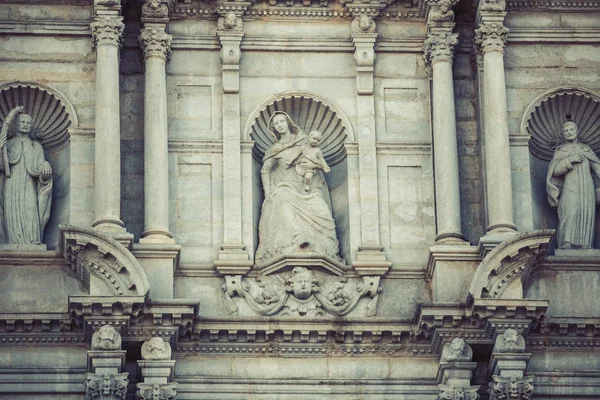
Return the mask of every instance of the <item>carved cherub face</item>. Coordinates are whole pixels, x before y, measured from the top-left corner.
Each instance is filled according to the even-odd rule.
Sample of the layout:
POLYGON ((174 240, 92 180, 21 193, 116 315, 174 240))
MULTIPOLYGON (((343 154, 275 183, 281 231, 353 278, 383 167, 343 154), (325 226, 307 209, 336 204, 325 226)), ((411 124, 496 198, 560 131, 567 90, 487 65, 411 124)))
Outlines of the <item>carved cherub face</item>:
POLYGON ((512 329, 508 329, 503 335, 503 340, 505 345, 516 345, 518 342, 518 335, 517 331, 512 329))
POLYGON ((30 115, 26 114, 19 114, 16 123, 18 132, 25 134, 26 134, 30 132, 32 127, 32 118, 30 115))
POLYGON ((235 13, 231 12, 230 12, 225 16, 224 20, 224 24, 227 29, 231 29, 235 27, 237 18, 235 13))
POLYGON ((159 356, 163 353, 165 349, 165 345, 164 341, 160 338, 156 337, 154 337, 148 341, 148 349, 149 353, 153 356, 159 356))
POLYGON ((159 7, 160 5, 160 0, 148 0, 148 6, 154 9, 159 7))
POLYGON ((451 3, 448 1, 440 1, 438 5, 438 7, 440 11, 442 14, 446 14, 450 11, 451 7, 451 3))
POLYGON ((101 342, 107 341, 114 342, 115 340, 116 335, 116 331, 112 328, 109 326, 102 326, 99 330, 99 337, 101 342))
POLYGON ((577 125, 573 122, 571 121, 567 121, 563 126, 563 137, 568 141, 574 141, 578 136, 578 129, 577 125))
POLYGON ((450 348, 453 353, 454 354, 458 355, 462 355, 466 346, 466 342, 461 338, 454 338, 451 343, 450 348))
POLYGON ((365 15, 361 15, 358 22, 359 22, 359 27, 362 31, 366 31, 370 28, 371 24, 371 19, 369 16, 365 15))
POLYGON ((311 131, 309 134, 309 138, 308 140, 309 144, 313 147, 317 147, 321 140, 322 136, 322 134, 318 131, 311 131))
POLYGON ((312 272, 303 267, 295 267, 292 272, 292 277, 289 279, 288 284, 294 296, 299 299, 303 300, 308 298, 312 295, 313 287, 317 282, 312 272))

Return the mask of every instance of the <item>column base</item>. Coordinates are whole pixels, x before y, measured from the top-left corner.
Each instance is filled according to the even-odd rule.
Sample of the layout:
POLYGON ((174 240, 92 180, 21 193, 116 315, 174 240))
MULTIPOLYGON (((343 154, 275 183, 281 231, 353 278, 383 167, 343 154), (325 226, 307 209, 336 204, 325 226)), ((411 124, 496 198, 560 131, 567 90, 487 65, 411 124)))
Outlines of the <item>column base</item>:
POLYGON ((151 287, 150 296, 151 299, 172 299, 174 296, 174 272, 178 264, 181 246, 174 243, 158 243, 154 242, 150 243, 146 242, 144 243, 140 242, 133 245, 132 253, 139 261, 145 270, 151 287))
POLYGON ((172 236, 170 232, 164 230, 156 229, 150 229, 152 230, 147 230, 143 232, 142 236, 139 241, 141 243, 159 243, 174 244, 176 243, 172 236))
POLYGON ((93 222, 92 227, 100 233, 108 236, 117 241, 127 248, 130 249, 134 238, 134 234, 128 233, 122 221, 118 219, 108 218, 103 218, 97 220, 93 222))
POLYGON ((216 268, 219 275, 247 275, 253 266, 253 262, 249 258, 244 244, 222 244, 218 257, 214 262, 216 268))
POLYGON ((517 228, 513 223, 507 222, 500 222, 502 223, 492 224, 494 225, 489 225, 486 230, 486 237, 488 234, 493 235, 500 234, 504 234, 517 233, 517 228))
POLYGON ((365 246, 360 246, 355 260, 352 264, 355 271, 362 276, 382 276, 386 274, 391 267, 392 263, 387 260, 383 247, 376 245, 367 245, 365 246))
POLYGON ((445 245, 462 245, 467 246, 471 244, 466 239, 461 233, 451 232, 447 232, 445 233, 441 233, 436 236, 435 240, 436 244, 445 245))

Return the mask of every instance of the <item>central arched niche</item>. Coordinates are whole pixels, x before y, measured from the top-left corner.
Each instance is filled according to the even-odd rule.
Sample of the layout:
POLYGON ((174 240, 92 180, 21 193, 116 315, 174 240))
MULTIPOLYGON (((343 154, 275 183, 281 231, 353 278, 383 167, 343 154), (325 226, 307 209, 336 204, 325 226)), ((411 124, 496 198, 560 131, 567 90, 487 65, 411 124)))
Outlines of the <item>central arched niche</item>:
MULTIPOLYGON (((45 159, 51 164, 53 172, 53 182, 52 201, 50 217, 43 234, 42 241, 50 249, 56 249, 58 244, 58 225, 69 223, 70 154, 68 128, 78 126, 77 116, 73 107, 64 94, 52 87, 34 82, 8 82, 0 85, 0 127, 11 110, 18 106, 24 106, 24 113, 31 115, 33 124, 32 129, 38 142, 43 146, 45 159)), ((15 129, 13 124, 9 129, 15 129)))
POLYGON ((260 172, 265 151, 273 144, 275 139, 268 129, 268 121, 275 112, 282 111, 288 113, 296 125, 306 133, 316 129, 322 133, 322 140, 319 146, 331 170, 325 177, 329 190, 333 214, 336 225, 336 231, 340 246, 340 256, 349 263, 351 259, 350 238, 348 168, 348 160, 346 146, 347 142, 354 142, 354 134, 352 126, 348 118, 340 109, 324 98, 314 93, 293 91, 280 94, 269 98, 255 108, 248 121, 244 130, 244 138, 253 140, 254 144, 252 149, 253 161, 253 212, 254 252, 258 244, 258 226, 261 208, 264 198, 261 181, 260 172))
MULTIPOLYGON (((563 125, 569 119, 575 122, 579 129, 579 141, 589 145, 597 155, 600 155, 600 96, 592 91, 582 88, 565 87, 552 89, 543 93, 532 102, 526 110, 521 123, 521 132, 530 135, 529 147, 531 155, 530 162, 534 229, 557 228, 557 213, 548 204, 545 186, 549 163, 553 156, 555 149, 563 143, 562 135, 563 125)), ((599 247, 600 236, 597 232, 595 247, 599 247)), ((597 230, 600 226, 597 220, 596 225, 597 230)))

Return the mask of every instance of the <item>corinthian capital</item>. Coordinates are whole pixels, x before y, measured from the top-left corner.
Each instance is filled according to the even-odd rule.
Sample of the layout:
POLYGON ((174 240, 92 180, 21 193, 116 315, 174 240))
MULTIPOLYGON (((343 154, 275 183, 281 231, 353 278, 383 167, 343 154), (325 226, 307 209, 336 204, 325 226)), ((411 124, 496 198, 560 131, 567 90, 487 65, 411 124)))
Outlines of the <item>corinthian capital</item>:
POLYGON ((455 48, 458 43, 458 34, 450 31, 431 31, 428 35, 424 43, 423 49, 424 51, 424 57, 427 64, 432 65, 439 61, 452 62, 455 48))
POLYGON ((140 45, 142 49, 145 60, 146 59, 153 56, 162 58, 166 60, 169 56, 171 48, 172 37, 161 29, 154 27, 142 29, 139 38, 140 45))
POLYGON ((174 400, 176 397, 176 389, 177 383, 157 384, 139 383, 137 386, 138 390, 138 394, 137 398, 141 400, 174 400))
POLYGON ((502 24, 498 22, 493 22, 491 23, 485 23, 480 25, 478 29, 475 30, 475 35, 474 40, 477 45, 479 45, 483 54, 490 52, 498 52, 503 53, 505 44, 509 30, 502 24))
POLYGON ((99 46, 104 44, 108 44, 116 46, 120 46, 122 40, 124 25, 122 21, 123 17, 103 17, 97 19, 91 23, 91 27, 94 46, 99 46))
POLYGON ((527 400, 531 399, 532 393, 534 388, 532 384, 533 378, 532 376, 528 376, 520 378, 514 377, 502 377, 494 375, 489 387, 490 400, 514 399, 515 400, 527 400))
POLYGON ((88 373, 85 385, 86 396, 85 397, 86 400, 103 400, 107 399, 114 400, 124 400, 127 392, 128 378, 128 373, 108 374, 102 374, 88 373))
POLYGON ((461 387, 457 387, 441 384, 439 385, 440 391, 438 395, 438 400, 479 400, 479 395, 477 391, 477 386, 461 387))

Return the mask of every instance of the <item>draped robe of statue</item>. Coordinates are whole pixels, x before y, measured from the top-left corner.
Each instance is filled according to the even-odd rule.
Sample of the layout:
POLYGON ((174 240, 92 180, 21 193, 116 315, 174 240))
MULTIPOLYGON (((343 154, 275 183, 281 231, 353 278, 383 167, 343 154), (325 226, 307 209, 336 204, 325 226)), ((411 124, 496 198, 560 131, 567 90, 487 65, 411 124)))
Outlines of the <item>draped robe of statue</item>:
POLYGON ((262 177, 270 180, 271 193, 264 199, 259 226, 259 245, 255 257, 257 263, 265 262, 277 256, 296 252, 304 248, 327 255, 339 260, 339 248, 327 185, 322 171, 316 171, 311 181, 309 192, 304 190, 304 177, 296 171, 296 163, 301 162, 298 158, 291 164, 286 164, 307 142, 308 136, 299 130, 288 143, 277 142, 264 153, 262 177))
MULTIPOLYGON (((45 161, 43 148, 39 142, 30 139, 27 135, 19 134, 8 140, 6 144, 11 177, 7 178, 3 172, 3 196, 1 196, 3 216, 4 223, 0 232, 0 239, 1 243, 20 244, 40 244, 44 229, 50 217, 52 186, 52 177, 41 179, 40 167, 45 161)), ((3 161, 0 165, 3 170, 3 161)))
POLYGON ((575 248, 593 248, 596 207, 597 201, 600 197, 600 160, 588 145, 581 143, 567 143, 557 148, 551 161, 547 175, 546 186, 549 204, 553 207, 558 207, 558 215, 559 223, 557 231, 558 247, 564 247, 570 245, 575 248), (583 163, 571 163, 569 157, 578 154, 583 155, 583 163))

